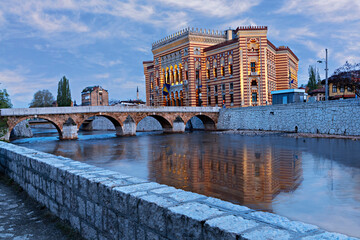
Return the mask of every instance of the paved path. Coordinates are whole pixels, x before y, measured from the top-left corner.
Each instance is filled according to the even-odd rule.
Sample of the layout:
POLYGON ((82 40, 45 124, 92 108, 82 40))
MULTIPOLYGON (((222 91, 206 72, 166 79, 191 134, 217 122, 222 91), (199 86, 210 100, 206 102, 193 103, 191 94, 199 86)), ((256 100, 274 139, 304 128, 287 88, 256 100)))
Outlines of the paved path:
POLYGON ((53 240, 78 239, 82 239, 78 234, 71 230, 69 226, 53 215, 47 210, 41 207, 33 200, 29 198, 25 192, 21 191, 21 189, 17 184, 11 183, 10 185, 10 179, 0 173, 0 239, 5 239, 24 240, 31 239, 42 240, 49 239, 53 240))

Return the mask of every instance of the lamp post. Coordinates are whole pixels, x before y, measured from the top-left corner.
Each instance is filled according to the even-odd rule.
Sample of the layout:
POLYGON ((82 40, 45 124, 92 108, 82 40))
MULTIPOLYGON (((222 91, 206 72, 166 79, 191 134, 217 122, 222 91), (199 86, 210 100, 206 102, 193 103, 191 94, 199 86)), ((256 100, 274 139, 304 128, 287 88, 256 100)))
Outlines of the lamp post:
MULTIPOLYGON (((326 54, 325 63, 325 74, 326 78, 325 83, 325 101, 328 101, 328 97, 329 93, 328 88, 328 49, 325 49, 326 54)), ((323 63, 325 61, 321 60, 316 61, 319 63, 323 63)))

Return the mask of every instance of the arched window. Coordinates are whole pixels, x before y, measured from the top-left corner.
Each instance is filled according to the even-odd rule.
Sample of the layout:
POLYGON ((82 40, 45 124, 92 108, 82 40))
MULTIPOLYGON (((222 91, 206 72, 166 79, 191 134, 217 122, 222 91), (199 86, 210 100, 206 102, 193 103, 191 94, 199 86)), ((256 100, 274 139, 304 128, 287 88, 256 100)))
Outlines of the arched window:
POLYGON ((156 70, 156 83, 155 81, 156 86, 159 86, 159 70, 156 70))
POLYGON ((255 104, 257 103, 257 94, 258 93, 254 92, 252 94, 252 103, 255 104))
POLYGON ((332 87, 332 92, 335 93, 337 92, 337 85, 333 84, 332 87))
POLYGON ((233 75, 233 58, 231 54, 228 58, 228 62, 229 72, 230 75, 233 75))
POLYGON ((169 84, 170 84, 170 75, 169 68, 167 68, 166 71, 166 83, 169 84))
POLYGON ((153 73, 151 73, 150 76, 150 89, 153 89, 154 85, 154 80, 153 73))
POLYGON ((181 85, 183 82, 183 77, 182 70, 183 72, 182 65, 180 62, 179 67, 179 80, 181 85))
POLYGON ((162 69, 162 77, 164 82, 166 83, 166 76, 165 69, 162 69))
POLYGON ((224 76, 225 74, 225 61, 223 56, 220 60, 221 74, 221 76, 224 76))
POLYGON ((178 85, 179 84, 178 75, 178 69, 177 65, 175 65, 174 70, 174 81, 175 85, 178 85))
POLYGON ((255 62, 251 62, 251 72, 256 72, 256 63, 255 62))
POLYGON ((200 69, 201 67, 200 62, 196 61, 195 64, 196 79, 198 82, 200 79, 200 69))
POLYGON ((252 80, 251 85, 252 86, 257 86, 257 81, 256 80, 252 80))
POLYGON ((184 105, 183 96, 183 92, 181 89, 180 94, 180 106, 183 106, 184 105))
POLYGON ((171 85, 174 85, 174 73, 173 68, 174 67, 170 66, 170 81, 171 85))
POLYGON ((206 71, 207 79, 210 79, 210 63, 208 60, 206 64, 206 68, 207 70, 206 71))
POLYGON ((213 70, 214 78, 217 78, 217 63, 216 59, 214 59, 213 64, 213 70))
POLYGON ((188 64, 189 63, 185 62, 185 79, 188 80, 188 64))

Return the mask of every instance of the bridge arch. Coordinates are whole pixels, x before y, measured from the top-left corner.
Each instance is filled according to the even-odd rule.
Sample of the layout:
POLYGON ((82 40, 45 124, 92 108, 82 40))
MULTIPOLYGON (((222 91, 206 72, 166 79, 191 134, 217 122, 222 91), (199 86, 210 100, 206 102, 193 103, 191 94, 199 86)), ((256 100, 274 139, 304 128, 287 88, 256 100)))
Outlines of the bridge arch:
POLYGON ((170 121, 163 116, 154 114, 156 115, 151 114, 151 115, 146 116, 143 118, 141 120, 145 118, 146 117, 151 117, 157 120, 160 124, 163 130, 163 132, 172 132, 173 128, 173 127, 170 121))
POLYGON ((200 119, 204 126, 204 130, 207 131, 217 130, 216 129, 216 121, 209 116, 202 114, 195 114, 186 121, 186 125, 189 121, 191 121, 192 118, 196 117, 200 119))
POLYGON ((83 117, 77 124, 77 130, 79 130, 82 125, 88 120, 97 116, 105 117, 107 119, 114 125, 116 131, 116 135, 121 136, 123 135, 123 127, 121 121, 114 117, 106 114, 105 115, 103 114, 98 113, 94 114, 90 114, 83 117))
POLYGON ((58 133, 59 137, 59 139, 62 139, 63 137, 61 126, 59 126, 53 119, 43 116, 34 118, 36 117, 34 116, 28 116, 26 117, 18 118, 14 123, 9 126, 9 128, 8 135, 10 139, 10 136, 15 127, 20 123, 27 120, 36 119, 45 120, 52 124, 54 126, 58 133))

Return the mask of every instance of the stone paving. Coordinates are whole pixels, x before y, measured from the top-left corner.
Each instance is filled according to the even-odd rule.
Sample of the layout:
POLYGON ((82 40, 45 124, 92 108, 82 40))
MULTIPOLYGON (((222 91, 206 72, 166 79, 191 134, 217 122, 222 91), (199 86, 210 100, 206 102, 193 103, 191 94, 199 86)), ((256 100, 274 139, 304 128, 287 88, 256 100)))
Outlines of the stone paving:
POLYGON ((0 173, 0 239, 26 240, 35 239, 39 240, 52 239, 56 240, 75 239, 81 239, 81 237, 72 230, 65 224, 47 210, 39 207, 37 203, 28 197, 26 193, 22 191, 20 187, 15 183, 10 184, 11 180, 0 173))

